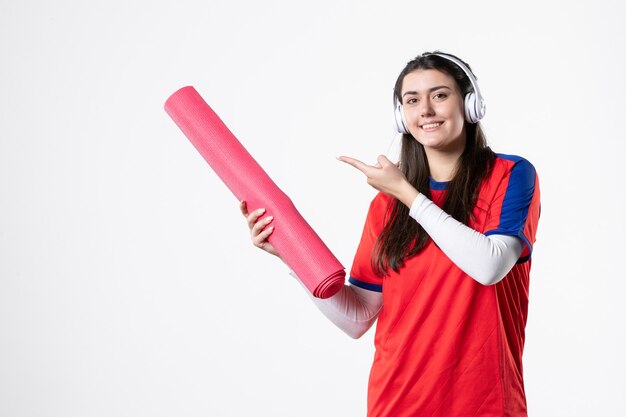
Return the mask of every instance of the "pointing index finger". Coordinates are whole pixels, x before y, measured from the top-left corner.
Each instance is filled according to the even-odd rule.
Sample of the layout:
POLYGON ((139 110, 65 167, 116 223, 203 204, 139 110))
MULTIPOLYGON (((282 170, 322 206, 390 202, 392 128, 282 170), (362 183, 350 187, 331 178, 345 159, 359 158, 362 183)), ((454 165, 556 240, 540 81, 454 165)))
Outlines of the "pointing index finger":
POLYGON ((341 156, 337 158, 337 159, 352 166, 367 175, 367 172, 371 167, 357 159, 345 156, 341 156))

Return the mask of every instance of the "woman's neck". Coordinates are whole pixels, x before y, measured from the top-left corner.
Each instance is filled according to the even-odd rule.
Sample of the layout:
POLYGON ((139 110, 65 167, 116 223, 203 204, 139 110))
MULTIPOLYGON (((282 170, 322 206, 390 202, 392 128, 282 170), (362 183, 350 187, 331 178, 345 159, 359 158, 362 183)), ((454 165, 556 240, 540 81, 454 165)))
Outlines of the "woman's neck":
POLYGON ((456 152, 442 152, 426 149, 426 154, 428 161, 431 178, 438 182, 446 182, 451 180, 455 175, 459 158, 462 154, 462 149, 456 152))

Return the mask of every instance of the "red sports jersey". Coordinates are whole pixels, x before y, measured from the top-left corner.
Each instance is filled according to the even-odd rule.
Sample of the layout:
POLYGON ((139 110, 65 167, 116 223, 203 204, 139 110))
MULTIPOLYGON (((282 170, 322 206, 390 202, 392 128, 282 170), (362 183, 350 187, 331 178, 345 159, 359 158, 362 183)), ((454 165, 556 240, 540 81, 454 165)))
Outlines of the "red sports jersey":
MULTIPOLYGON (((486 235, 495 234, 518 236, 525 244, 520 259, 504 279, 492 286, 484 286, 473 279, 456 266, 432 241, 416 256, 407 260, 397 274, 393 271, 383 279, 376 276, 371 265, 371 255, 374 244, 384 225, 386 209, 393 199, 379 193, 372 202, 351 272, 350 282, 354 285, 383 293, 383 307, 378 318, 375 340, 376 352, 370 376, 368 394, 368 417, 439 417, 527 416, 522 370, 522 355, 527 317, 530 259, 540 212, 539 187, 534 167, 523 158, 498 154, 492 171, 481 187, 470 227, 486 235)), ((431 193, 435 203, 441 205, 446 184, 431 181, 431 193)))

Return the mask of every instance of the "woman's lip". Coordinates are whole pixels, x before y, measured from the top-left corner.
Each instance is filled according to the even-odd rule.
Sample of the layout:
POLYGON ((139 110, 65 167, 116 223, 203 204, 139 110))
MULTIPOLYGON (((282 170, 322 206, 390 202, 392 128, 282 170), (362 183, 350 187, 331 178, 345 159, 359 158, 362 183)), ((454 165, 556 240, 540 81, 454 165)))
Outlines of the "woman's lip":
POLYGON ((420 126, 423 130, 430 131, 434 130, 442 126, 444 122, 440 121, 436 122, 431 122, 423 124, 420 126))

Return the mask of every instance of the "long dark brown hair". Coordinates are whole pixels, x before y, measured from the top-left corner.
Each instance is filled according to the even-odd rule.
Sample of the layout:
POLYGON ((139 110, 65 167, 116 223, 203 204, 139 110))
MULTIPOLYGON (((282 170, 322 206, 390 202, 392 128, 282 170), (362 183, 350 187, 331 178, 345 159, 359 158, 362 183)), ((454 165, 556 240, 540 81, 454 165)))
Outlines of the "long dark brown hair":
MULTIPOLYGON (((468 225, 471 219, 471 213, 476 203, 477 193, 482 180, 488 175, 496 155, 487 145, 485 136, 480 127, 480 123, 473 124, 465 121, 466 143, 464 150, 458 161, 454 176, 447 185, 442 209, 460 222, 468 225)), ((404 260, 415 256, 429 243, 430 237, 420 224, 409 216, 409 208, 395 198, 387 209, 387 220, 383 229, 377 240, 372 256, 372 264, 375 272, 380 276, 386 276, 389 268, 397 272, 404 264, 404 260)), ((403 134, 400 167, 409 182, 421 193, 430 199, 430 171, 424 147, 410 134, 403 134)), ((409 62, 399 75, 394 88, 395 97, 401 102, 401 93, 404 77, 411 72, 420 69, 433 69, 441 71, 453 77, 464 95, 474 90, 470 80, 463 70, 448 59, 425 52, 409 62)))

